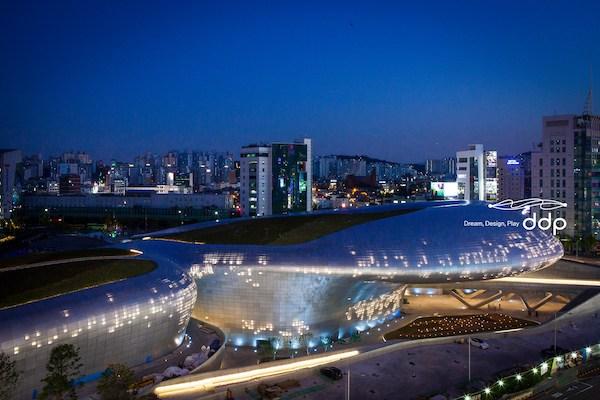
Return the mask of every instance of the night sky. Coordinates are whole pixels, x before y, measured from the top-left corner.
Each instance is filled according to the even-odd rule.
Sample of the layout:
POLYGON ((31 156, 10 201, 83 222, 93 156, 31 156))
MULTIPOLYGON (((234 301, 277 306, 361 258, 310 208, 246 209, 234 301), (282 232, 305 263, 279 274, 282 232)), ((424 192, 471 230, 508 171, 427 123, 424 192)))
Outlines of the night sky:
POLYGON ((289 140, 303 136, 313 137, 315 154, 359 153, 397 161, 417 161, 450 155, 474 141, 503 154, 530 150, 541 134, 541 116, 559 113, 581 113, 588 88, 590 64, 594 69, 594 81, 600 87, 600 2, 560 1, 503 2, 447 1, 410 6, 375 2, 324 4, 301 1, 295 4, 279 2, 257 3, 224 1, 162 2, 53 1, 34 3, 4 0, 0 6, 0 147, 19 147, 27 153, 57 154, 65 150, 86 150, 96 158, 126 160, 146 151, 161 152, 171 149, 227 150, 238 153, 241 145, 258 141, 289 140))

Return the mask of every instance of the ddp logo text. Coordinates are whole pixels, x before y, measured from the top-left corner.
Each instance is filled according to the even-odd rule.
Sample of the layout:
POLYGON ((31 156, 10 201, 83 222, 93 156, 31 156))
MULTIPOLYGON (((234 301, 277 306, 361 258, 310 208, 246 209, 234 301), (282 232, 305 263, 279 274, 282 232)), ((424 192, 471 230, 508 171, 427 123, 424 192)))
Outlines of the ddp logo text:
POLYGON ((537 198, 531 198, 515 201, 511 199, 507 199, 497 203, 488 205, 488 207, 500 210, 508 210, 512 211, 521 210, 524 215, 531 213, 531 216, 523 219, 523 227, 527 230, 532 230, 536 228, 546 231, 551 229, 554 235, 566 228, 568 222, 563 218, 553 218, 550 211, 567 207, 567 203, 552 200, 537 198), (538 207, 542 211, 548 211, 547 216, 538 216, 537 212, 530 212, 533 207, 538 207))

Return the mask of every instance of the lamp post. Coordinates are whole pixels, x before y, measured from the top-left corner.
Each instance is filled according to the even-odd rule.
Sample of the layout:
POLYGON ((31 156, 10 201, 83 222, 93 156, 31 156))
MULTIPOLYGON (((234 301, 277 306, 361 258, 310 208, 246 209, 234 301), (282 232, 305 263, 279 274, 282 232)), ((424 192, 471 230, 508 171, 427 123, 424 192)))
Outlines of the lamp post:
POLYGON ((347 400, 350 400, 350 374, 351 376, 350 367, 350 361, 348 362, 347 379, 347 400))
POLYGON ((556 357, 557 349, 557 333, 558 325, 557 318, 558 314, 562 313, 564 312, 558 311, 557 310, 554 314, 554 352, 556 357))
POLYGON ((471 381, 471 349, 470 336, 467 337, 468 353, 468 378, 469 384, 471 381))
POLYGON ((554 323, 554 351, 556 357, 557 336, 557 312, 555 312, 554 323))

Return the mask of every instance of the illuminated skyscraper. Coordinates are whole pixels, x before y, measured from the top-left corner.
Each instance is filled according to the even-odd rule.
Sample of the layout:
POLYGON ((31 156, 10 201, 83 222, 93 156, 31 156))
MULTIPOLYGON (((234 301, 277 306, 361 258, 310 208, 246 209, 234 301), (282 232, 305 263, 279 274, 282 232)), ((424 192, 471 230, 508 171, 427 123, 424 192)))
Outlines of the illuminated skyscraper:
POLYGON ((312 152, 311 139, 305 139, 292 143, 275 143, 267 145, 251 145, 243 147, 241 151, 240 202, 242 215, 247 216, 260 216, 293 212, 312 211, 312 152))

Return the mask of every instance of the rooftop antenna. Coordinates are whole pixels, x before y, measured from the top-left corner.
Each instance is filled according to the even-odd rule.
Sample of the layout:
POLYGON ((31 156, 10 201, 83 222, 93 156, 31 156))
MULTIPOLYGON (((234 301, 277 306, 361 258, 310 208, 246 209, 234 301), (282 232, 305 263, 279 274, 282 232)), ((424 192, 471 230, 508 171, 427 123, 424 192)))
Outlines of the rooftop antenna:
POLYGON ((593 114, 593 94, 592 87, 593 89, 592 80, 592 68, 590 65, 590 71, 589 88, 586 100, 584 107, 583 115, 584 115, 588 116, 593 114))

